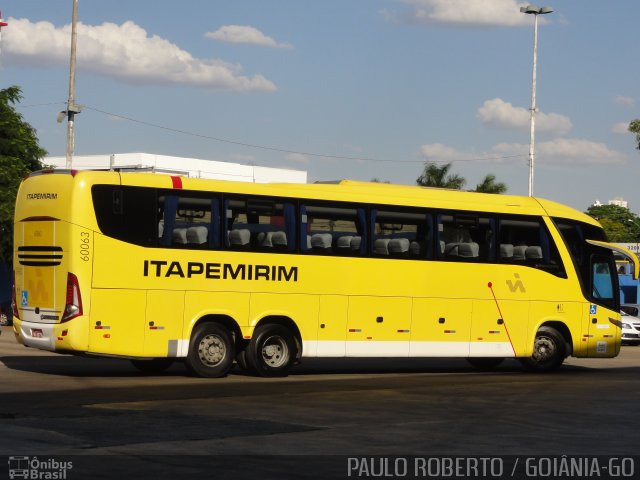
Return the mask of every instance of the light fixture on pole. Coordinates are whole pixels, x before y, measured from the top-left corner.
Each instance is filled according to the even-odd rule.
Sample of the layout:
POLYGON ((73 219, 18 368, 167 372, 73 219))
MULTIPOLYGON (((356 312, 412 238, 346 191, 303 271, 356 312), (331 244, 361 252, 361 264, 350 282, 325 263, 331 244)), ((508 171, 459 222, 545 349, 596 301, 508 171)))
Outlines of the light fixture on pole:
POLYGON ((530 121, 530 138, 529 161, 529 174, 528 195, 533 197, 534 170, 535 162, 535 124, 536 102, 536 77, 537 55, 538 19, 538 15, 552 13, 553 9, 547 6, 543 7, 537 7, 533 5, 528 5, 525 7, 521 7, 520 12, 534 15, 534 34, 533 57, 532 80, 531 112, 530 121))
MULTIPOLYGON (((77 20, 78 0, 73 0, 72 22, 71 39, 70 67, 69 88, 69 94, 66 113, 67 119, 67 138, 66 161, 66 168, 71 169, 74 150, 74 120, 75 114, 80 113, 81 107, 75 104, 75 81, 76 59, 76 51, 77 35, 76 28, 77 20)), ((61 121, 59 114, 58 121, 61 121)))

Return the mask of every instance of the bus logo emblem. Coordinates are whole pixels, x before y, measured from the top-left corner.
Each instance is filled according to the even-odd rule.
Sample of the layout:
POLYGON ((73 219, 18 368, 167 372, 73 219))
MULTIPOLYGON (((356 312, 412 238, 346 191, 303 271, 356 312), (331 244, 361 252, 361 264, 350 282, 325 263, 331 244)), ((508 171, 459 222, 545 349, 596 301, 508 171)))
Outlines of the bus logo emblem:
POLYGON ((526 293, 526 290, 522 281, 519 274, 517 272, 514 276, 516 280, 515 282, 511 280, 507 280, 506 283, 511 292, 514 293, 519 290, 522 293, 526 293))

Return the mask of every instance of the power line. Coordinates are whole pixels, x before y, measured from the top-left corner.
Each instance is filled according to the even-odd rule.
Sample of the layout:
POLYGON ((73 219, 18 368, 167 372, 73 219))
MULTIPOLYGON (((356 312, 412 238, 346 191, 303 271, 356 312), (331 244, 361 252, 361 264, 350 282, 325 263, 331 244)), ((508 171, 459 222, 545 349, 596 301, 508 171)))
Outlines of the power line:
MULTIPOLYGON (((91 110, 109 116, 121 119, 149 127, 160 129, 174 133, 229 144, 250 148, 321 158, 366 162, 387 163, 408 163, 412 164, 429 162, 438 164, 461 163, 501 160, 513 158, 525 158, 526 154, 495 156, 441 160, 409 160, 389 159, 365 157, 340 155, 336 154, 311 152, 280 147, 256 144, 192 132, 133 118, 125 115, 110 112, 94 107, 83 105, 84 109, 91 110)), ((52 102, 48 103, 25 105, 20 105, 21 108, 57 105, 66 105, 66 102, 52 102)))
MULTIPOLYGON (((369 162, 398 163, 425 163, 425 160, 409 160, 387 159, 365 157, 349 156, 334 154, 311 152, 291 149, 280 147, 255 144, 218 137, 191 132, 137 119, 127 116, 106 111, 90 106, 84 105, 84 108, 90 110, 110 116, 147 126, 161 129, 175 133, 235 145, 251 148, 273 151, 283 153, 296 154, 314 157, 356 161, 369 162)), ((497 160, 526 157, 526 153, 521 155, 494 156, 466 159, 457 159, 437 161, 433 161, 433 163, 454 163, 497 160)))
POLYGON ((18 105, 19 108, 41 107, 42 106, 62 105, 66 105, 66 102, 48 102, 50 103, 30 104, 26 105, 22 104, 18 105))

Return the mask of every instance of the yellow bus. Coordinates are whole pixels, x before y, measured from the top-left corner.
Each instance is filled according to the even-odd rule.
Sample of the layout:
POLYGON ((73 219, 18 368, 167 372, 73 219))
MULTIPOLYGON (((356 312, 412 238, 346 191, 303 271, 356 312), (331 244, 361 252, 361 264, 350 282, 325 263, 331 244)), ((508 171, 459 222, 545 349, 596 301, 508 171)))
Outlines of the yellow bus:
MULTIPOLYGON (((17 196, 14 237, 14 333, 23 345, 55 352, 128 358, 144 372, 160 371, 180 359, 194 375, 209 377, 225 376, 235 364, 263 376, 283 376, 303 357, 462 357, 478 368, 492 368, 506 358, 518 358, 528 370, 547 371, 559 367, 566 357, 615 357, 619 352, 621 337, 618 288, 613 249, 597 221, 566 206, 540 199, 350 181, 322 184, 257 184, 207 180, 136 172, 52 170, 34 173, 24 180, 17 196)), ((638 258, 622 249, 629 256, 638 274, 638 258)))

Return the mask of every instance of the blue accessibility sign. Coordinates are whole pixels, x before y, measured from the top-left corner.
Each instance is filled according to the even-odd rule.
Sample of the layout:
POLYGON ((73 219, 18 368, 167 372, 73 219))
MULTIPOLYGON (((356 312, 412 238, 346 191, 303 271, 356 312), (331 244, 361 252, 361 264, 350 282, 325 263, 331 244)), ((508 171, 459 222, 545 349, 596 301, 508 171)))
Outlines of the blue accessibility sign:
POLYGON ((591 315, 595 315, 597 312, 597 305, 591 304, 590 307, 590 313, 591 315))
POLYGON ((22 290, 21 293, 21 303, 22 307, 27 307, 28 305, 28 291, 24 290, 22 290))

